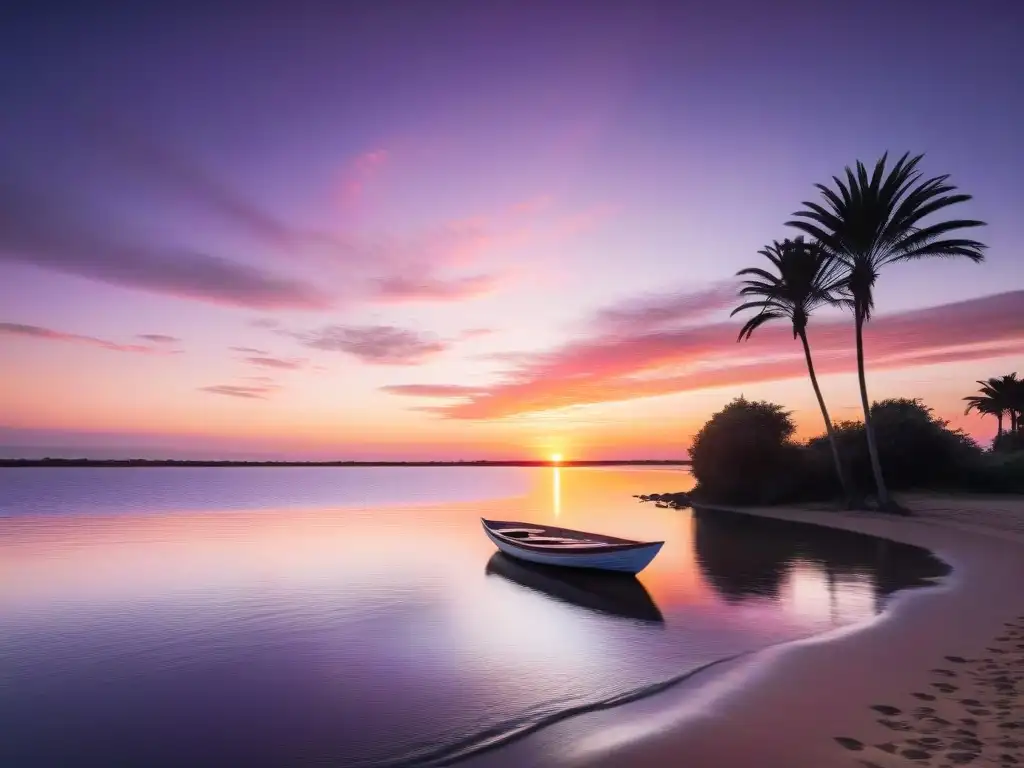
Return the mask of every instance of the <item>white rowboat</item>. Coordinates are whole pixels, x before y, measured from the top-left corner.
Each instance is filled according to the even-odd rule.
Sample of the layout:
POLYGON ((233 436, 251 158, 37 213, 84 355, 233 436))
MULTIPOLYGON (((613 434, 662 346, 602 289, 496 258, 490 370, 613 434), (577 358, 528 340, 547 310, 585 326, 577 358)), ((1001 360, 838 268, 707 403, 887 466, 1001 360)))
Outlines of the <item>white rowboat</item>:
POLYGON ((500 551, 511 557, 544 565, 594 569, 635 574, 644 569, 660 551, 664 542, 644 542, 549 526, 513 521, 494 521, 482 519, 484 531, 500 551))

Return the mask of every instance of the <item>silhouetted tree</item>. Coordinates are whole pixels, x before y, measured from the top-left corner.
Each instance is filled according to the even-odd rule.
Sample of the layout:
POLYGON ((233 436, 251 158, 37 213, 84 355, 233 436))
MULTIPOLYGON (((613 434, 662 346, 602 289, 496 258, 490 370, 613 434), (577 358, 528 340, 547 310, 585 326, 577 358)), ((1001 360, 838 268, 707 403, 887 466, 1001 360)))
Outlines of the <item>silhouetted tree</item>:
POLYGON ((1010 432, 1018 431, 1019 412, 1021 405, 1020 400, 1020 388, 1022 383, 1015 372, 1004 376, 976 381, 980 386, 979 394, 963 398, 969 403, 964 415, 975 409, 982 415, 995 415, 998 421, 997 438, 1002 436, 1003 430, 1003 417, 1008 414, 1010 418, 1010 432))
POLYGON ((790 413, 775 403, 751 401, 741 397, 732 401, 708 420, 694 438, 690 449, 691 469, 703 498, 721 503, 775 503, 789 499, 803 478, 795 470, 800 466, 801 450, 791 439, 795 429, 790 413))
POLYGON ((739 291, 740 295, 751 300, 735 308, 731 315, 750 310, 757 310, 757 314, 747 320, 739 332, 738 341, 749 340, 755 330, 765 323, 777 320, 787 320, 791 324, 794 337, 801 341, 810 380, 826 427, 836 471, 848 506, 853 506, 854 494, 834 434, 833 425, 817 380, 807 334, 807 326, 811 313, 821 304, 837 304, 836 292, 843 284, 844 276, 839 268, 841 264, 833 255, 816 244, 804 242, 803 237, 774 242, 758 252, 770 262, 772 271, 756 267, 740 270, 736 276, 746 277, 739 291))
POLYGON ((863 342, 863 328, 874 308, 873 290, 881 269, 890 264, 930 257, 964 257, 976 262, 983 261, 984 243, 951 235, 958 230, 982 226, 984 222, 966 219, 953 219, 924 223, 932 215, 971 199, 970 195, 957 193, 947 174, 923 180, 918 167, 923 155, 912 157, 906 152, 887 173, 887 153, 878 160, 870 177, 864 164, 858 160, 855 171, 847 166, 845 180, 833 176, 835 190, 823 184, 815 185, 824 198, 824 204, 804 201, 804 209, 793 214, 798 218, 787 223, 815 239, 842 262, 847 272, 846 288, 849 293, 854 313, 858 377, 870 457, 880 508, 895 512, 903 511, 889 498, 871 422, 870 404, 866 385, 863 342))
POLYGON ((1001 439, 1003 432, 1003 421, 1005 410, 993 399, 987 395, 981 395, 962 398, 969 403, 963 414, 968 415, 972 410, 976 410, 980 415, 994 415, 997 419, 997 433, 996 440, 1001 439))

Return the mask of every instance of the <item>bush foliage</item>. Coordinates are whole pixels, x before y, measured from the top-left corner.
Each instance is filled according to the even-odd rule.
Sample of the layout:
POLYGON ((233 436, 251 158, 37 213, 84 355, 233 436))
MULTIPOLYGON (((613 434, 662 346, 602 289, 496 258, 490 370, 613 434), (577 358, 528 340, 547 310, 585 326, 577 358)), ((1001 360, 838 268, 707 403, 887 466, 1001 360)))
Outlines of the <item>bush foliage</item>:
POLYGON ((801 449, 791 440, 796 428, 789 413, 777 404, 747 400, 741 397, 731 402, 709 420, 695 436, 690 452, 693 472, 703 495, 728 503, 772 503, 786 500, 795 491, 790 486, 790 469, 801 449))
MULTIPOLYGON (((981 449, 971 438, 960 430, 949 429, 949 422, 936 417, 932 410, 916 399, 890 399, 874 403, 871 408, 871 418, 875 429, 880 461, 887 484, 893 489, 944 487, 962 480, 964 472, 981 456, 981 449)), ((873 485, 866 435, 863 422, 844 422, 835 426, 841 453, 848 465, 853 482, 863 491, 869 491, 873 485)), ((827 436, 819 436, 808 443, 808 448, 830 455, 827 436)))
MULTIPOLYGON (((738 504, 765 504, 839 498, 840 489, 827 436, 817 436, 804 445, 793 441, 795 427, 790 414, 780 405, 737 398, 711 417, 694 439, 690 454, 697 483, 696 496, 707 501, 738 504)), ((891 399, 873 403, 871 411, 883 473, 890 488, 900 490, 923 489, 1001 492, 1024 492, 1024 452, 985 452, 962 430, 950 428, 949 422, 939 418, 918 399, 891 399)), ((859 493, 870 495, 874 487, 864 426, 862 422, 843 422, 835 425, 840 452, 859 493)))
POLYGON ((993 442, 992 450, 995 452, 1006 453, 1011 453, 1024 451, 1024 431, 1019 431, 1015 432, 1005 432, 998 436, 993 442))

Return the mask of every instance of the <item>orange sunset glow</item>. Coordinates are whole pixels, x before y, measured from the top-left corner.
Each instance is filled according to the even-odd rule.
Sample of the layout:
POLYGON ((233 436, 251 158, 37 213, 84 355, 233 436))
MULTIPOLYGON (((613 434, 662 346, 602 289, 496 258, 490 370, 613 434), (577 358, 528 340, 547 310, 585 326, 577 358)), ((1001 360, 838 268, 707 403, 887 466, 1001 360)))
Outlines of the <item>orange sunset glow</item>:
MULTIPOLYGON (((344 10, 305 16, 254 12, 245 24, 281 33, 286 72, 233 23, 225 26, 221 49, 186 25, 171 35, 197 72, 182 72, 180 56, 126 67, 141 50, 156 56, 147 24, 71 50, 25 20, 26 61, 54 61, 52 76, 23 65, 13 46, 8 71, 25 73, 24 99, 12 97, 0 159, 8 183, 1 194, 0 281, 0 457, 397 460, 685 458, 693 436, 709 416, 738 395, 781 403, 794 414, 799 439, 821 434, 822 424, 799 344, 785 324, 770 324, 740 345, 736 272, 757 263, 763 245, 798 233, 784 222, 821 183, 859 159, 921 148, 925 175, 946 174, 971 198, 956 215, 984 220, 985 263, 943 258, 887 266, 876 287, 873 315, 864 332, 870 397, 916 397, 984 443, 996 433, 995 420, 962 409, 977 380, 1012 372, 1024 356, 1024 292, 1015 254, 1023 237, 1020 148, 995 127, 1011 123, 982 88, 947 82, 945 100, 966 105, 971 125, 947 126, 926 89, 909 89, 876 72, 850 72, 851 88, 874 97, 862 113, 888 116, 825 132, 790 108, 793 77, 819 113, 844 113, 831 77, 747 48, 712 62, 675 61, 706 38, 681 8, 651 13, 626 5, 596 13, 567 41, 559 24, 518 8, 509 28, 482 10, 422 21, 443 56, 436 73, 417 55, 394 54, 384 90, 374 75, 379 50, 405 52, 403 29, 351 40, 344 10), (532 23, 545 33, 512 63, 506 38, 533 41, 532 23), (206 77, 226 57, 239 64, 215 84, 206 77)), ((825 399, 835 420, 855 419, 860 409, 851 314, 824 307, 811 317, 808 333, 825 399)), ((994 66, 980 78, 997 92, 1012 66, 994 66)), ((905 63, 931 76, 931 47, 905 63)), ((838 34, 853 22, 822 21, 838 34)))

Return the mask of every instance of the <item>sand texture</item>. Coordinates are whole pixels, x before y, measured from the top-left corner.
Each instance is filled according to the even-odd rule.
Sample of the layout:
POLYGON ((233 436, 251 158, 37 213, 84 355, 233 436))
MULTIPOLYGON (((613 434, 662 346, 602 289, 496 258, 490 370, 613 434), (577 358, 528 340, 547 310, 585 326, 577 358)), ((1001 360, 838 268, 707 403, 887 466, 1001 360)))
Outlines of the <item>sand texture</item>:
POLYGON ((946 656, 944 666, 929 670, 930 682, 923 690, 910 692, 900 706, 887 703, 870 706, 878 725, 889 731, 883 741, 865 740, 851 736, 836 737, 835 741, 843 748, 857 755, 855 763, 869 768, 914 765, 944 768, 963 765, 992 766, 1024 765, 1024 619, 1023 615, 1004 625, 1004 631, 977 657, 946 656))

